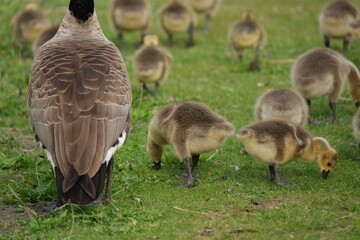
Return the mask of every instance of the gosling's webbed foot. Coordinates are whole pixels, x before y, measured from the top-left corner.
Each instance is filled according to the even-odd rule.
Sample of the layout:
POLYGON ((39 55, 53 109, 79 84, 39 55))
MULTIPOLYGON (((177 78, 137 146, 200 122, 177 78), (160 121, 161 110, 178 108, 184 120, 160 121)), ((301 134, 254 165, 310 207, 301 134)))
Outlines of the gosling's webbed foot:
POLYGON ((49 211, 55 210, 58 206, 57 207, 57 202, 52 202, 48 204, 43 207, 44 211, 48 212, 49 211))
POLYGON ((252 71, 256 71, 260 69, 259 66, 258 60, 257 62, 256 60, 254 61, 250 64, 249 70, 252 71))
POLYGON ((309 119, 309 123, 312 124, 321 124, 322 122, 322 121, 314 119, 309 119))
MULTIPOLYGON (((105 195, 102 199, 101 201, 104 203, 107 203, 114 202, 113 198, 111 196, 107 195, 105 195)), ((92 203, 97 204, 100 202, 100 199, 98 203, 95 203, 99 200, 97 200, 92 203)))
POLYGON ((338 118, 328 117, 327 120, 329 122, 345 122, 348 120, 343 118, 338 118))
POLYGON ((154 161, 154 167, 152 167, 156 170, 160 170, 161 168, 161 162, 157 162, 156 164, 154 161))
POLYGON ((177 178, 178 176, 180 180, 180 184, 179 185, 175 185, 175 187, 194 187, 195 185, 195 180, 191 175, 190 178, 187 172, 183 172, 183 173, 176 175, 177 178))
POLYGON ((284 179, 278 179, 280 180, 272 179, 271 180, 272 182, 279 186, 291 186, 291 185, 288 180, 284 179))

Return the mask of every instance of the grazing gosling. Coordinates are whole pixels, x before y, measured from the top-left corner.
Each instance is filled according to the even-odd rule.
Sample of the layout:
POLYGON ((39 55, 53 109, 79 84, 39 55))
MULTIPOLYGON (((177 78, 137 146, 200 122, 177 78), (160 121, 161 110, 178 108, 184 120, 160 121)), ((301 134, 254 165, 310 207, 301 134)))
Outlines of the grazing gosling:
POLYGON ((250 66, 250 70, 254 71, 255 70, 259 70, 259 54, 260 50, 264 45, 266 41, 266 34, 263 28, 256 23, 254 19, 254 14, 250 11, 245 11, 242 16, 242 20, 238 22, 230 29, 228 39, 228 43, 236 52, 241 61, 243 57, 243 53, 244 49, 249 48, 256 48, 256 54, 254 59, 250 66))
POLYGON ((299 125, 303 127, 305 126, 308 120, 308 107, 304 98, 300 94, 295 91, 291 89, 285 88, 280 88, 276 89, 271 89, 262 94, 258 99, 255 105, 255 117, 256 121, 266 120, 271 119, 281 119, 288 120, 295 124, 299 125))
POLYGON ((173 34, 187 31, 189 37, 186 43, 187 48, 195 45, 193 34, 196 17, 190 6, 184 2, 180 0, 169 0, 159 11, 159 17, 160 23, 163 29, 168 36, 169 42, 173 44, 173 34))
POLYGON ((174 103, 168 105, 150 121, 147 142, 147 151, 154 163, 154 169, 161 169, 161 159, 163 151, 163 145, 169 144, 184 163, 187 175, 187 187, 191 187, 195 186, 194 179, 200 154, 214 150, 220 147, 220 146, 228 136, 232 135, 234 131, 234 127, 222 117, 218 115, 202 104, 191 102, 186 102, 182 103, 174 103), (190 158, 192 158, 192 167, 190 167, 190 158))
POLYGON ((42 45, 55 36, 59 28, 59 25, 57 25, 49 28, 42 32, 41 34, 36 41, 32 44, 33 55, 35 55, 37 51, 42 45))
POLYGON ((190 5, 195 12, 201 14, 205 13, 205 23, 204 30, 207 31, 208 31, 209 27, 209 25, 213 17, 216 13, 220 5, 221 0, 189 0, 190 5))
POLYGON ((247 152, 269 165, 271 181, 280 186, 290 185, 288 181, 280 177, 279 169, 280 165, 286 164, 298 157, 310 161, 317 160, 319 166, 322 172, 323 178, 326 179, 331 169, 333 169, 337 162, 337 153, 328 143, 324 138, 318 137, 313 137, 303 128, 288 121, 282 120, 265 120, 244 127, 240 129, 236 136, 243 141, 247 152))
POLYGON ((137 31, 137 30, 141 31, 141 38, 139 44, 143 43, 143 38, 148 32, 150 27, 151 9, 150 4, 148 0, 113 0, 110 6, 110 14, 112 23, 114 27, 117 32, 119 41, 123 43, 123 32, 130 31, 137 31))
POLYGON ((26 54, 25 48, 27 44, 32 44, 40 35, 43 31, 50 27, 50 21, 45 17, 43 13, 38 10, 38 6, 34 3, 30 3, 26 4, 23 10, 15 15, 11 22, 11 26, 15 35, 15 37, 19 43, 23 55, 27 55, 26 54))
POLYGON ((143 88, 149 92, 154 92, 147 87, 146 83, 155 83, 155 92, 157 91, 161 83, 165 81, 167 77, 172 59, 172 57, 168 50, 160 46, 159 45, 159 38, 155 35, 149 35, 144 38, 144 45, 136 52, 133 60, 134 70, 138 81, 142 84, 143 88))
POLYGON ((343 53, 345 53, 350 41, 352 38, 352 30, 350 25, 360 16, 359 10, 351 3, 347 1, 343 0, 338 0, 327 3, 319 15, 320 32, 323 37, 325 46, 330 48, 330 38, 339 38, 343 39, 343 53))
POLYGON ((299 56, 293 66, 291 76, 293 86, 306 100, 310 109, 312 99, 316 99, 328 94, 330 108, 332 112, 332 121, 338 120, 336 112, 336 103, 342 92, 345 80, 348 79, 349 83, 349 91, 356 103, 358 107, 360 103, 360 75, 358 70, 354 64, 349 61, 339 53, 331 49, 325 48, 316 48, 310 50, 299 56))
POLYGON ((352 124, 353 132, 354 136, 359 148, 360 148, 360 109, 359 107, 353 119, 352 124))

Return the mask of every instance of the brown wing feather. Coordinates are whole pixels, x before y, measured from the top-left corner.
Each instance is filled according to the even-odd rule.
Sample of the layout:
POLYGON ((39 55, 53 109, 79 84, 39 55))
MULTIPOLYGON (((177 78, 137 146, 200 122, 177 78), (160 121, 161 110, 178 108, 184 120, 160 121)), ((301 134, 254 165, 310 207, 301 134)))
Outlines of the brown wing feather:
POLYGON ((29 112, 35 133, 46 148, 51 153, 53 160, 65 178, 69 175, 69 165, 72 164, 79 176, 87 174, 91 178, 95 175, 105 157, 107 150, 116 142, 122 131, 128 131, 129 124, 127 122, 131 100, 131 91, 124 62, 119 51, 112 43, 105 39, 89 39, 85 41, 67 38, 66 42, 53 40, 42 47, 35 58, 29 87, 28 98, 29 112))

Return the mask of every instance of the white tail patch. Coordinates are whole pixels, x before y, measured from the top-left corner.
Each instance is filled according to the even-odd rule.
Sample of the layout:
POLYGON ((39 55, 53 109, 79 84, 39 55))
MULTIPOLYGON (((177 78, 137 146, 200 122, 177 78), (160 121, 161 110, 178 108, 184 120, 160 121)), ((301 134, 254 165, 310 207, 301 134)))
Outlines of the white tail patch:
POLYGON ((106 165, 108 165, 108 163, 118 149, 120 149, 124 143, 126 139, 126 134, 125 130, 124 130, 118 139, 118 144, 117 144, 114 146, 109 148, 104 159, 102 163, 106 162, 106 165))
POLYGON ((43 148, 47 156, 47 158, 50 162, 52 166, 54 174, 55 174, 55 170, 54 167, 55 169, 55 164, 52 157, 50 152, 45 148, 44 147, 43 143, 40 141, 38 142, 41 148, 43 148))

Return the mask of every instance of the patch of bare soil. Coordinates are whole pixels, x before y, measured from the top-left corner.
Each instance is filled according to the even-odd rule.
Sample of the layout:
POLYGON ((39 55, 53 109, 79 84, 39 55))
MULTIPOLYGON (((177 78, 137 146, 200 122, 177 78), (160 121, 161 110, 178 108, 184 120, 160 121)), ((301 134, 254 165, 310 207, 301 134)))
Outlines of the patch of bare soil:
POLYGON ((10 205, 4 204, 0 199, 0 232, 3 233, 7 233, 12 232, 10 233, 15 233, 19 231, 18 226, 19 225, 15 223, 19 220, 27 220, 29 217, 27 213, 25 212, 19 212, 17 211, 18 207, 18 205, 10 205))

